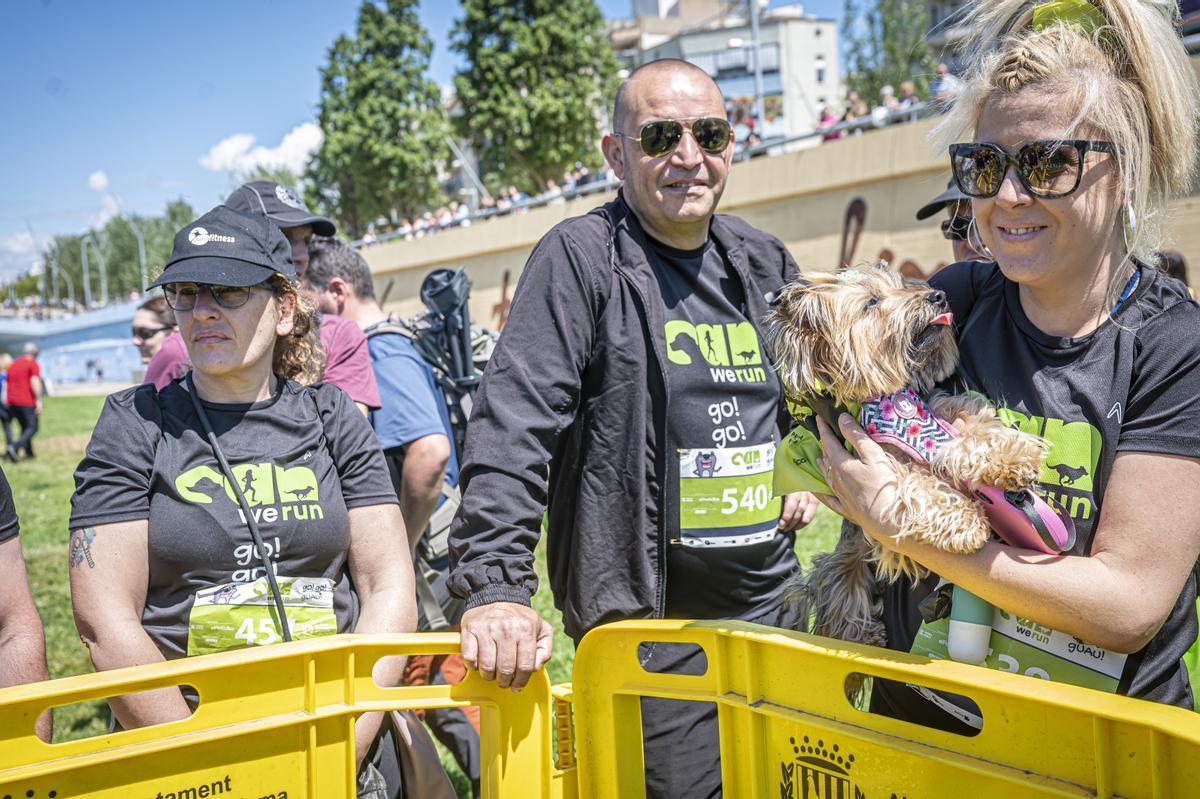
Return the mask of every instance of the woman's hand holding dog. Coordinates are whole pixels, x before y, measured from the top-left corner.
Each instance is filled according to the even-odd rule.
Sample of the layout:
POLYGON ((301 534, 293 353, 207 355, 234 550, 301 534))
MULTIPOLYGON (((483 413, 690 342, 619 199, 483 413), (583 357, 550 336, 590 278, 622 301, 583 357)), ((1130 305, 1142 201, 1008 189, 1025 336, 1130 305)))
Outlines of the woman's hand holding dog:
POLYGON ((821 445, 824 455, 819 464, 827 483, 836 496, 818 495, 821 502, 844 518, 857 525, 888 550, 899 551, 901 540, 898 526, 888 521, 897 502, 896 470, 890 465, 891 457, 847 413, 839 417, 840 432, 854 448, 854 453, 848 452, 825 421, 817 417, 821 445))

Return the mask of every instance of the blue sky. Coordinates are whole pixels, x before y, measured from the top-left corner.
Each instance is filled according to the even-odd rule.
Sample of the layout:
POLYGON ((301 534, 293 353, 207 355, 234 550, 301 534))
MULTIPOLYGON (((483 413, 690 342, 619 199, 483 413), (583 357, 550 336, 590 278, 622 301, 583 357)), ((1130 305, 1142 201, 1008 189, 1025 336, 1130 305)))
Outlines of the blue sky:
MULTIPOLYGON (((359 0, 209 0, 201 4, 159 0, 8 0, 0 33, 0 107, 5 109, 0 145, 5 174, 0 183, 0 278, 25 269, 35 260, 36 243, 58 233, 76 233, 119 212, 157 214, 170 199, 185 198, 199 211, 218 204, 235 184, 230 170, 284 153, 303 153, 313 140, 320 68, 336 34, 353 32, 359 0)), ((430 73, 441 83, 449 83, 458 63, 446 46, 450 28, 460 11, 458 2, 425 0, 420 17, 436 43, 430 73)), ((811 13, 840 19, 843 0, 817 0, 803 5, 811 13)), ((629 17, 630 0, 598 0, 605 17, 629 17)))

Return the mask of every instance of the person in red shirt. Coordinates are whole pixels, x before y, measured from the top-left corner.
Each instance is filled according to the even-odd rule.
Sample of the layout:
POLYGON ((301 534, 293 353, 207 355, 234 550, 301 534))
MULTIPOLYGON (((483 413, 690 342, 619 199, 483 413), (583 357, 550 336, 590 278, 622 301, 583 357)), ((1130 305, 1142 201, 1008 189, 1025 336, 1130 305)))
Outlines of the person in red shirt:
POLYGON ((39 349, 30 341, 24 345, 24 354, 13 362, 7 373, 7 403, 10 416, 17 421, 21 429, 20 438, 14 443, 8 445, 6 452, 7 458, 13 462, 17 461, 20 453, 23 449, 28 458, 33 458, 32 439, 38 428, 38 418, 42 411, 43 384, 40 375, 40 369, 36 359, 39 349))
MULTIPOLYGON (((225 206, 237 212, 265 216, 280 228, 291 244, 291 253, 303 290, 309 258, 308 245, 313 235, 334 236, 337 228, 330 219, 312 214, 294 189, 269 181, 254 181, 242 185, 226 199, 225 206)), ((319 330, 325 357, 324 381, 337 386, 347 393, 364 414, 381 407, 378 390, 371 364, 365 335, 355 323, 331 314, 320 314, 319 330)), ((161 349, 149 362, 143 383, 153 383, 159 390, 189 370, 183 343, 177 332, 164 341, 161 349)))

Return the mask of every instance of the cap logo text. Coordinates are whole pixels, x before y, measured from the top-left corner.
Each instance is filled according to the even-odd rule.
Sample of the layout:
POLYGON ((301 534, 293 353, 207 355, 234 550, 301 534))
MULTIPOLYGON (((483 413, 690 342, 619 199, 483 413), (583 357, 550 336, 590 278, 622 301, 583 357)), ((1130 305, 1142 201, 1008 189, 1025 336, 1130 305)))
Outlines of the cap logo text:
POLYGON ((292 188, 281 185, 276 185, 275 190, 275 194, 278 200, 286 205, 295 209, 305 211, 307 210, 299 196, 292 188))
POLYGON ((210 234, 205 228, 197 227, 190 230, 188 234, 188 239, 190 243, 196 246, 202 246, 210 242, 218 242, 233 243, 236 241, 235 237, 217 234, 210 234))

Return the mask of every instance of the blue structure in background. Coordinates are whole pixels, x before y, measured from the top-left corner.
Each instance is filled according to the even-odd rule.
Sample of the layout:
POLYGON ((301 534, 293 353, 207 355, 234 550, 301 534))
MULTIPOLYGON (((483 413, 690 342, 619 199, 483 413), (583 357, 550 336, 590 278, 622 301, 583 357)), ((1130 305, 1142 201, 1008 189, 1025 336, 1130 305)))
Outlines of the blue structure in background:
POLYGON ((0 350, 19 355, 24 342, 33 341, 40 349, 39 361, 43 376, 51 385, 92 381, 102 378, 106 381, 133 382, 139 379, 143 366, 138 352, 131 342, 130 330, 133 316, 140 300, 133 300, 70 317, 45 320, 23 319, 0 319, 0 350))

